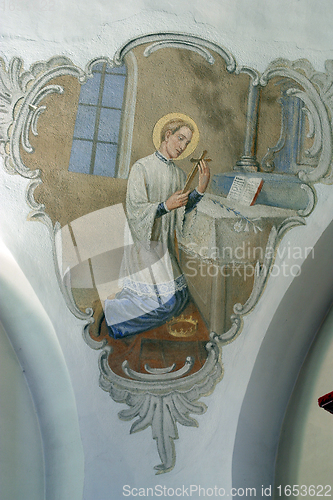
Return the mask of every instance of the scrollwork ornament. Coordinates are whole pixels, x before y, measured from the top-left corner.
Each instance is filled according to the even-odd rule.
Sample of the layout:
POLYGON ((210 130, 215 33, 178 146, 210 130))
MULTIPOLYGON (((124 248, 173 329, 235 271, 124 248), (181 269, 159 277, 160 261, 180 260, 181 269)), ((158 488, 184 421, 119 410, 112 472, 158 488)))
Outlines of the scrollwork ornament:
POLYGON ((327 61, 325 66, 326 70, 326 74, 315 71, 309 61, 303 59, 294 62, 284 59, 277 59, 271 63, 261 77, 260 82, 263 86, 267 85, 268 81, 275 77, 282 77, 296 83, 298 88, 289 89, 288 94, 297 96, 303 101, 306 112, 311 117, 310 121, 314 143, 311 149, 306 152, 308 158, 313 157, 314 161, 315 167, 310 167, 307 165, 299 165, 299 170, 298 175, 301 180, 308 183, 320 182, 325 183, 333 183, 332 160, 332 151, 333 147, 332 138, 332 114, 333 110, 332 89, 333 84, 332 61, 327 61))
MULTIPOLYGON (((234 341, 243 329, 243 317, 254 309, 265 288, 278 246, 286 231, 305 222, 302 217, 292 217, 287 219, 277 228, 273 226, 268 240, 263 264, 257 263, 252 293, 245 304, 235 304, 231 318, 232 326, 228 331, 220 335, 212 332, 206 346, 207 358, 200 370, 191 374, 192 360, 189 356, 183 367, 175 371, 174 363, 163 370, 145 366, 146 373, 137 373, 125 361, 122 366, 124 377, 113 372, 108 361, 113 352, 106 340, 94 340, 89 333, 89 327, 93 320, 91 307, 83 312, 76 306, 72 293, 69 273, 63 275, 58 260, 57 244, 60 232, 60 224, 53 225, 42 204, 37 203, 34 198, 35 189, 41 183, 40 172, 26 167, 21 159, 20 146, 28 153, 34 152, 29 140, 29 134, 38 135, 38 119, 45 110, 44 99, 47 95, 56 94, 60 97, 64 90, 60 85, 56 85, 51 81, 60 76, 74 76, 81 84, 91 77, 94 65, 100 62, 106 62, 112 66, 122 64, 125 56, 132 48, 145 43, 152 43, 145 56, 150 56, 154 51, 166 46, 190 48, 201 54, 212 64, 215 60, 209 51, 214 51, 225 60, 228 72, 245 73, 250 76, 254 95, 259 85, 264 85, 276 75, 297 81, 299 88, 292 90, 303 102, 307 112, 311 115, 315 145, 309 150, 308 155, 319 155, 318 166, 301 170, 298 177, 307 182, 332 182, 331 158, 332 154, 331 116, 333 97, 333 62, 326 63, 326 74, 317 73, 307 61, 290 62, 285 60, 278 60, 272 63, 259 80, 259 75, 256 71, 246 67, 237 68, 236 61, 226 49, 198 37, 175 33, 166 33, 143 36, 129 42, 116 53, 113 61, 106 57, 98 57, 89 62, 84 71, 77 67, 67 57, 55 57, 46 62, 35 63, 27 72, 23 70, 22 59, 15 58, 11 61, 7 71, 2 60, 0 70, 0 147, 5 159, 5 169, 12 174, 16 173, 30 180, 26 195, 26 200, 31 209, 28 219, 43 222, 48 227, 52 241, 56 275, 68 308, 83 324, 83 338, 90 347, 102 351, 99 358, 100 386, 115 402, 125 404, 129 407, 119 412, 121 420, 134 420, 130 432, 137 432, 151 426, 153 438, 156 442, 161 464, 156 466, 157 473, 169 472, 174 466, 176 458, 174 441, 178 438, 177 424, 197 427, 199 422, 190 415, 202 415, 206 410, 206 405, 198 400, 214 391, 215 385, 223 378, 222 346, 234 341)), ((308 192, 310 201, 308 207, 298 215, 307 216, 313 208, 315 200, 312 188, 303 188, 308 192)))
POLYGON ((116 64, 120 64, 127 53, 136 47, 143 44, 150 43, 152 44, 145 50, 145 56, 148 57, 157 50, 168 47, 181 48, 194 51, 201 55, 210 64, 214 64, 215 60, 209 50, 212 50, 224 59, 226 63, 226 68, 229 73, 233 73, 236 69, 236 62, 232 54, 225 48, 197 36, 190 35, 183 33, 177 33, 172 32, 168 33, 161 33, 144 35, 128 42, 121 47, 117 52, 114 59, 116 64))
POLYGON ((114 401, 127 404, 130 408, 119 412, 120 419, 126 420, 136 419, 131 428, 130 433, 137 432, 151 426, 153 438, 156 442, 161 464, 154 466, 158 474, 170 471, 174 467, 176 458, 174 440, 178 438, 177 423, 186 426, 198 427, 198 423, 190 414, 203 414, 207 409, 206 405, 198 401, 200 397, 210 394, 218 381, 222 378, 223 373, 222 366, 220 362, 221 350, 218 344, 211 335, 212 341, 205 345, 208 353, 207 359, 203 367, 193 374, 180 378, 178 372, 170 372, 157 374, 146 374, 145 379, 137 377, 124 366, 125 373, 134 378, 126 380, 113 372, 108 363, 108 358, 112 351, 109 345, 103 349, 100 358, 100 387, 109 393, 114 401))

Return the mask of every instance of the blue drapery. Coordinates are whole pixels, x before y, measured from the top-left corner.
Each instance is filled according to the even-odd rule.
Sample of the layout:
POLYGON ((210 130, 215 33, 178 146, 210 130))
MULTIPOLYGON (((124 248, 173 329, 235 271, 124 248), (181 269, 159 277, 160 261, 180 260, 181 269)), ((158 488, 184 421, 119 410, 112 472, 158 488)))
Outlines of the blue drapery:
MULTIPOLYGON (((117 310, 117 317, 121 318, 132 317, 119 323, 107 324, 109 335, 115 338, 121 338, 151 330, 163 325, 173 317, 177 317, 185 308, 189 301, 189 294, 187 285, 180 290, 176 290, 172 296, 165 301, 157 294, 156 297, 143 297, 136 294, 130 289, 125 288, 117 294, 116 298, 112 301, 117 310)), ((105 305, 107 306, 107 300, 105 305)))

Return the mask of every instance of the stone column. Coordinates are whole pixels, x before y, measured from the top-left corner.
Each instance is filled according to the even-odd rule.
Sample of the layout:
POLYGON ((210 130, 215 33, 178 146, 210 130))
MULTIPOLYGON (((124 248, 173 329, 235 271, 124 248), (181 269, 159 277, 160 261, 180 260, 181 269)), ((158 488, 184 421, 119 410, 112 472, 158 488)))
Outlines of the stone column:
POLYGON ((257 85, 253 85, 252 78, 249 85, 249 88, 247 114, 247 120, 244 147, 244 153, 241 158, 236 164, 233 170, 242 171, 254 172, 258 171, 258 164, 256 156, 257 144, 257 135, 258 115, 259 109, 260 87, 257 85))

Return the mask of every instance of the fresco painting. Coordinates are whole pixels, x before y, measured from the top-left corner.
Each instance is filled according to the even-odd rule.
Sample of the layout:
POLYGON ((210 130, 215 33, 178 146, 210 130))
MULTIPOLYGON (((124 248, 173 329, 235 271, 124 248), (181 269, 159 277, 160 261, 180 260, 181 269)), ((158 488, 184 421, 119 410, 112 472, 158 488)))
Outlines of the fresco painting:
POLYGON ((330 160, 323 137, 330 126, 323 87, 307 62, 274 61, 261 76, 255 69, 239 66, 228 50, 198 37, 158 33, 133 40, 121 48, 115 56, 88 61, 85 70, 78 68, 67 58, 57 57, 24 71, 21 60, 14 60, 8 70, 2 69, 2 87, 11 92, 8 74, 17 78, 17 101, 13 100, 14 126, 4 134, 4 154, 8 171, 18 173, 31 179, 28 195, 32 220, 40 220, 48 225, 53 243, 55 269, 67 306, 74 315, 85 322, 83 338, 90 347, 100 350, 100 385, 116 402, 128 404, 118 415, 124 420, 134 420, 130 433, 151 426, 161 463, 155 467, 158 473, 172 471, 176 458, 174 440, 178 437, 177 424, 197 427, 199 422, 190 415, 205 413, 206 407, 200 398, 211 393, 223 377, 222 346, 235 341, 242 331, 243 316, 250 313, 256 305, 274 268, 274 260, 279 243, 286 232, 296 226, 306 224, 306 217, 315 209, 316 197, 314 184, 324 179, 331 183, 330 160), (244 203, 244 199, 232 200, 229 195, 236 178, 261 184, 253 203, 244 203), (192 172, 191 183, 185 181, 192 172))

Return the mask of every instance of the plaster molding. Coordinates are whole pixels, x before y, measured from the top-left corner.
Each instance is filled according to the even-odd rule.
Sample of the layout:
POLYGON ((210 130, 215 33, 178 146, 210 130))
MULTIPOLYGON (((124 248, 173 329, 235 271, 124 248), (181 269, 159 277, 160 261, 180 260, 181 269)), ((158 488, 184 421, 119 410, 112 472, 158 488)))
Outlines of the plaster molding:
POLYGON ((214 64, 214 57, 209 53, 209 49, 214 51, 225 60, 227 71, 231 73, 236 70, 236 62, 232 54, 226 49, 212 42, 206 40, 200 37, 181 33, 170 32, 168 33, 161 33, 145 35, 134 39, 126 43, 117 51, 114 59, 116 62, 120 60, 130 51, 136 47, 148 43, 153 44, 145 50, 145 56, 148 57, 153 52, 164 47, 172 47, 188 49, 197 52, 211 64, 214 64))
POLYGON ((10 173, 18 173, 24 177, 31 178, 39 177, 40 173, 38 169, 31 170, 25 166, 21 159, 20 150, 20 142, 26 151, 32 153, 33 149, 28 140, 28 136, 31 125, 33 124, 33 132, 36 131, 37 120, 40 113, 44 111, 45 107, 38 109, 39 103, 48 95, 54 93, 62 93, 63 89, 57 85, 47 85, 50 81, 59 76, 70 75, 84 80, 84 73, 78 68, 74 66, 68 58, 57 56, 46 62, 35 63, 28 71, 23 71, 23 61, 18 58, 13 58, 6 73, 4 63, 1 59, 0 78, 0 84, 1 114, 2 118, 0 126, 0 138, 5 159, 6 170, 10 173))
POLYGON ((237 67, 235 71, 235 74, 245 74, 249 75, 251 79, 250 84, 254 86, 258 86, 260 82, 260 73, 256 70, 253 68, 252 68, 245 66, 240 66, 242 67, 237 67))
MULTIPOLYGON (((105 341, 93 340, 89 334, 89 327, 93 320, 91 307, 83 313, 76 305, 71 291, 70 274, 62 275, 58 261, 58 249, 60 234, 60 224, 53 225, 42 204, 38 204, 34 198, 35 189, 41 182, 40 171, 27 168, 22 161, 20 154, 20 144, 28 154, 34 152, 29 140, 29 132, 38 135, 38 118, 45 110, 42 100, 49 94, 62 94, 64 88, 49 83, 56 77, 70 75, 82 83, 92 76, 93 66, 99 61, 108 62, 111 66, 120 65, 133 48, 151 42, 149 53, 162 47, 182 47, 198 50, 207 55, 211 49, 224 59, 228 73, 246 73, 251 77, 250 86, 254 95, 260 85, 266 85, 271 78, 278 76, 293 80, 299 86, 289 91, 302 100, 307 111, 312 117, 311 125, 316 144, 307 152, 311 156, 320 155, 317 168, 301 169, 298 176, 305 182, 332 182, 331 160, 332 152, 332 140, 329 114, 332 102, 332 63, 327 63, 327 74, 316 73, 307 61, 292 62, 283 60, 274 61, 260 78, 255 70, 245 67, 238 67, 234 58, 227 50, 199 37, 176 33, 160 33, 140 37, 125 44, 115 55, 113 61, 106 57, 99 57, 89 62, 84 71, 77 67, 66 57, 55 57, 46 62, 35 63, 28 71, 23 71, 22 59, 12 59, 7 72, 3 62, 0 71, 0 90, 1 108, 0 137, 1 151, 5 158, 5 170, 11 174, 16 173, 31 180, 26 195, 26 200, 31 209, 28 220, 37 220, 47 225, 51 236, 56 276, 67 306, 74 316, 83 322, 83 338, 90 347, 101 351, 99 362, 100 374, 100 387, 109 393, 114 401, 127 404, 130 408, 119 412, 120 419, 129 420, 136 418, 130 432, 135 432, 151 426, 153 437, 156 441, 161 464, 156 467, 159 473, 172 470, 176 459, 174 441, 178 437, 177 424, 188 426, 198 426, 197 421, 188 414, 203 414, 207 406, 198 401, 201 397, 210 394, 223 375, 222 357, 222 346, 234 341, 243 329, 243 316, 250 313, 257 304, 266 285, 278 246, 286 231, 306 221, 301 217, 287 218, 278 228, 272 227, 266 248, 273 249, 266 255, 263 266, 258 263, 252 294, 244 305, 235 304, 231 328, 221 335, 211 332, 209 341, 206 346, 207 358, 201 369, 188 375, 191 365, 190 358, 181 370, 174 371, 174 365, 158 372, 147 367, 144 375, 131 369, 126 361, 123 365, 124 377, 115 374, 107 363, 112 351, 105 341)), ((307 216, 315 205, 315 195, 311 185, 304 185, 309 197, 309 204, 299 215, 307 216)), ((135 108, 135 99, 132 99, 130 107, 133 119, 135 108)))
MULTIPOLYGON (((113 400, 120 403, 126 403, 130 408, 119 412, 119 417, 123 420, 130 420, 137 418, 131 426, 130 434, 144 429, 148 426, 152 426, 152 437, 156 442, 161 464, 154 466, 158 474, 170 471, 174 466, 176 458, 174 440, 178 438, 177 423, 187 426, 198 427, 198 422, 188 414, 203 414, 207 409, 206 405, 198 401, 200 397, 208 395, 212 392, 217 382, 222 378, 223 370, 220 360, 221 356, 221 350, 218 342, 212 341, 206 345, 208 355, 204 366, 198 371, 191 375, 181 378, 170 379, 171 373, 159 374, 156 380, 156 374, 147 374, 145 380, 127 379, 115 374, 111 369, 108 363, 108 358, 112 351, 110 346, 105 347, 101 353, 99 362, 100 370, 100 387, 111 395, 113 400)), ((131 372, 127 372, 128 376, 132 376, 131 372)))
POLYGON ((314 188, 310 185, 306 184, 302 184, 301 187, 307 194, 308 196, 308 203, 306 207, 302 210, 298 210, 298 215, 304 217, 305 217, 309 216, 312 212, 315 206, 316 202, 316 194, 314 188))
POLYGON ((332 93, 331 89, 333 84, 332 61, 326 61, 326 73, 322 73, 316 72, 310 63, 305 60, 299 60, 294 62, 284 59, 277 59, 271 63, 261 77, 260 84, 264 86, 274 77, 282 77, 290 80, 291 84, 288 93, 299 97, 303 102, 308 114, 312 116, 310 133, 314 134, 315 142, 313 148, 308 150, 306 154, 314 159, 316 164, 314 168, 307 165, 300 165, 299 178, 305 182, 316 182, 333 183, 332 160, 332 150, 333 146, 332 141, 331 116, 333 111, 332 102, 332 93), (296 87, 291 86, 294 83, 296 87))
POLYGON ((177 48, 189 50, 195 52, 205 59, 208 63, 212 65, 215 63, 215 59, 207 49, 203 48, 198 44, 193 43, 189 43, 185 41, 180 42, 172 41, 162 41, 160 42, 156 42, 147 47, 144 51, 144 56, 149 57, 150 55, 158 50, 165 48, 177 48))

